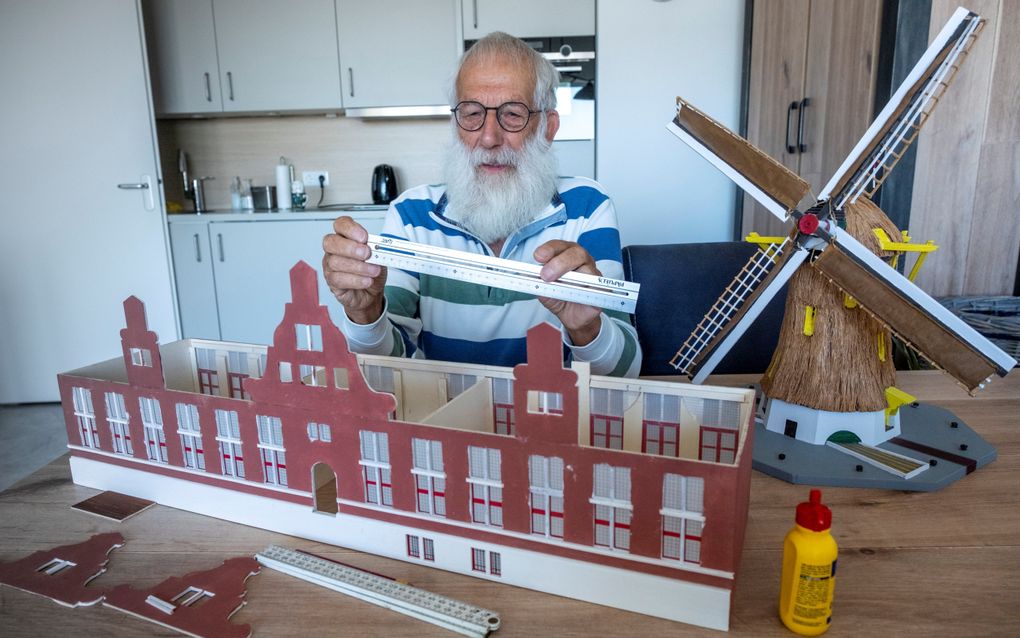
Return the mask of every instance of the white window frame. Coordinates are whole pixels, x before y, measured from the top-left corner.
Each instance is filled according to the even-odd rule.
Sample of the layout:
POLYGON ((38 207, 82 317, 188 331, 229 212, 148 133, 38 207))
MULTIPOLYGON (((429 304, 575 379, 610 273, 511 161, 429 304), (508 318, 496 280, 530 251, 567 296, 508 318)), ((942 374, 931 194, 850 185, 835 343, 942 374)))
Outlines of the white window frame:
POLYGON ((478 380, 477 376, 457 373, 447 373, 447 400, 451 400, 464 392, 474 385, 478 380))
POLYGON ((311 442, 319 441, 327 443, 332 441, 331 430, 330 425, 321 423, 309 422, 306 427, 309 440, 311 442))
POLYGON ((611 466, 607 464, 596 464, 593 469, 593 494, 589 502, 594 506, 595 544, 616 551, 625 551, 629 553, 633 507, 630 501, 632 487, 630 473, 630 468, 611 466), (599 525, 606 527, 608 534, 608 543, 598 543, 599 525), (606 480, 600 482, 600 472, 606 480))
POLYGON ((147 457, 151 461, 167 464, 167 449, 160 403, 158 399, 151 397, 139 397, 139 405, 143 427, 144 441, 147 457))
POLYGON ((236 411, 216 409, 215 416, 217 431, 216 439, 221 463, 221 471, 223 475, 243 479, 245 476, 241 441, 239 428, 238 415, 236 411))
POLYGON ((590 392, 590 446, 608 449, 623 449, 624 423, 624 391, 619 389, 601 388, 592 388, 590 392))
POLYGON ((559 416, 563 416, 563 396, 561 393, 532 390, 528 392, 528 412, 534 414, 542 414, 559 416), (532 409, 532 403, 534 403, 534 407, 532 409))
POLYGON ((132 365, 144 367, 152 367, 152 359, 150 350, 145 348, 131 347, 129 349, 132 365))
POLYGON ((182 455, 185 467, 204 471, 206 466, 197 406, 191 404, 177 403, 176 408, 178 423, 178 433, 181 443, 182 455))
POLYGON ((531 533, 551 538, 563 539, 564 507, 563 474, 564 470, 563 458, 532 455, 529 459, 530 507, 531 515, 531 533), (537 529, 536 515, 541 522, 541 529, 537 529), (559 534, 554 532, 554 522, 558 528, 559 534), (560 487, 554 487, 557 482, 560 487), (558 480, 554 480, 558 476, 558 480))
POLYGON ((77 566, 77 563, 68 560, 54 557, 35 571, 51 576, 55 575, 67 569, 77 566))
POLYGON ((498 527, 503 527, 503 484, 501 478, 501 454, 499 449, 468 446, 469 468, 468 476, 470 507, 473 522, 498 527))
POLYGON ((297 350, 323 352, 322 330, 322 326, 317 324, 305 324, 295 323, 295 346, 297 350))
POLYGON ((415 481, 416 495, 416 511, 436 516, 446 517, 445 501, 445 489, 446 475, 443 470, 442 449, 442 442, 426 439, 412 438, 412 467, 411 472, 415 481), (422 495, 428 508, 423 508, 422 495))
POLYGON ((705 522, 704 512, 704 479, 700 477, 691 477, 674 474, 665 474, 663 480, 662 507, 659 512, 663 517, 661 552, 664 559, 700 564, 701 548, 703 538, 702 533, 705 522), (676 550, 669 549, 672 543, 676 543, 676 550), (695 544, 697 548, 696 556, 692 556, 695 544))
POLYGON ((81 387, 72 387, 72 396, 75 415, 82 446, 95 449, 100 447, 95 413, 92 399, 91 390, 81 387))
POLYGON ((111 439, 113 451, 118 454, 133 456, 133 449, 129 426, 129 415, 127 411, 123 394, 111 392, 106 392, 104 396, 107 413, 107 419, 111 433, 111 439))
POLYGON ((362 467, 362 473, 365 502, 389 507, 393 507, 392 492, 392 469, 389 461, 388 444, 388 434, 383 432, 359 431, 360 445, 360 458, 359 463, 362 467))
POLYGON ((259 442, 257 446, 259 450, 263 471, 264 483, 272 485, 287 486, 287 470, 285 454, 286 450, 283 444, 282 427, 282 420, 278 417, 262 415, 257 415, 256 418, 259 442))

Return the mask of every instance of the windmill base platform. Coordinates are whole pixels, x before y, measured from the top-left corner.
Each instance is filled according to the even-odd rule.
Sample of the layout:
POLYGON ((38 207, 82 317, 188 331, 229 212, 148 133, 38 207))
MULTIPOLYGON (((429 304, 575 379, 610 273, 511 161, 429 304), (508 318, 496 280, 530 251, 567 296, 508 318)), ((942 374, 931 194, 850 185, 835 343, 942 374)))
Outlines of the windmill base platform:
POLYGON ((916 491, 937 491, 995 460, 997 450, 949 410, 919 403, 900 408, 901 435, 875 447, 834 444, 814 445, 766 429, 761 421, 757 420, 753 454, 753 469, 792 483, 822 486, 856 487, 916 491), (905 457, 924 467, 910 472, 884 466, 884 452, 892 453, 889 457, 900 460, 905 457))

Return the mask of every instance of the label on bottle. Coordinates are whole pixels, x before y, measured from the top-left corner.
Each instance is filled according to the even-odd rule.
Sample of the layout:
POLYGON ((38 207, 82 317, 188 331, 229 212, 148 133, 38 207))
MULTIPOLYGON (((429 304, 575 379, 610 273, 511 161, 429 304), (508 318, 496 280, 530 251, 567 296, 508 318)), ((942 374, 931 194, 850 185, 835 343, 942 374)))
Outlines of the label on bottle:
POLYGON ((815 565, 802 563, 800 571, 793 614, 796 623, 806 626, 820 626, 829 622, 831 597, 833 580, 834 564, 815 565))

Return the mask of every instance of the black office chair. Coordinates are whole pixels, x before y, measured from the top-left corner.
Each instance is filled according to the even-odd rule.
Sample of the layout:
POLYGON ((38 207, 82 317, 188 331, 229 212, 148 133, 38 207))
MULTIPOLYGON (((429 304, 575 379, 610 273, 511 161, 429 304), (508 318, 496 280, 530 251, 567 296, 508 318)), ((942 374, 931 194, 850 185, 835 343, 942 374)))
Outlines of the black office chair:
MULTIPOLYGON (((700 243, 626 246, 622 249, 626 279, 642 284, 634 317, 643 355, 641 375, 667 375, 678 374, 669 362, 727 286, 758 248, 747 242, 700 243)), ((767 368, 778 339, 787 292, 785 286, 715 369, 715 373, 762 373, 767 368)))

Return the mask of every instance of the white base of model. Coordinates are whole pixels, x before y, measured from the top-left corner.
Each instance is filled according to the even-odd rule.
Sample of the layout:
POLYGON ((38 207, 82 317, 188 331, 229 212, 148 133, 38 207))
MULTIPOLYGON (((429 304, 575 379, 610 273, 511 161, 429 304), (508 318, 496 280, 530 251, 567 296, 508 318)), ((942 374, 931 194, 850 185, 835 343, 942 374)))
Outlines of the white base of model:
MULTIPOLYGON (((468 575, 649 615, 719 630, 728 630, 731 590, 600 565, 595 563, 541 553, 345 514, 332 515, 313 511, 310 494, 284 488, 275 488, 288 493, 308 496, 308 505, 302 505, 228 489, 72 456, 69 462, 75 484, 102 490, 112 490, 155 501, 163 505, 286 534, 468 575), (407 555, 407 534, 431 539, 434 545, 434 560, 428 562, 407 555), (473 549, 485 552, 485 572, 472 570, 473 549), (500 553, 500 575, 490 575, 488 556, 493 552, 500 553)), ((731 578, 733 574, 704 570, 731 578)), ((364 505, 341 501, 341 505, 364 505)))
POLYGON ((885 410, 869 412, 835 412, 814 409, 766 397, 765 416, 765 426, 768 431, 786 435, 811 444, 822 445, 834 434, 841 431, 854 433, 864 445, 874 446, 900 435, 899 412, 889 416, 887 428, 885 410))

